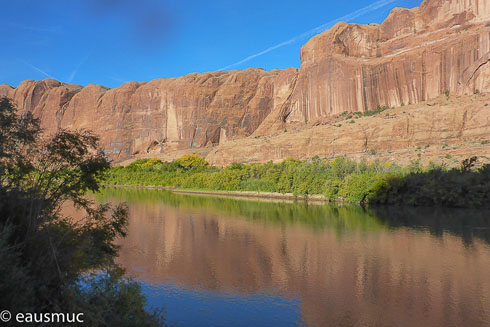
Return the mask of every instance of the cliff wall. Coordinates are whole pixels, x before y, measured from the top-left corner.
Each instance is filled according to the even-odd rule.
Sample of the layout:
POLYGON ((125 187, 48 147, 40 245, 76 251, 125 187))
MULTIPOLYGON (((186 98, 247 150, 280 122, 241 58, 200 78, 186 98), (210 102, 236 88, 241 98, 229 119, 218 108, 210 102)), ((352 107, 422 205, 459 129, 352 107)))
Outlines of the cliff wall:
POLYGON ((47 133, 53 132, 60 128, 79 129, 83 128, 90 129, 99 134, 106 151, 113 159, 120 160, 136 154, 152 152, 161 152, 215 145, 225 142, 228 138, 249 136, 270 112, 274 105, 274 88, 276 78, 281 75, 280 71, 265 71, 261 69, 249 69, 242 71, 216 72, 201 74, 191 74, 178 78, 158 79, 147 83, 130 82, 112 90, 100 85, 70 85, 49 79, 42 81, 24 81, 16 88, 5 85, 0 85, 0 96, 6 96, 14 99, 19 109, 32 111, 41 120, 41 124, 47 133))
POLYGON ((326 116, 339 114, 345 111, 360 112, 374 109, 378 106, 397 107, 403 104, 418 103, 446 93, 463 95, 490 90, 490 27, 485 25, 490 21, 490 3, 486 0, 425 0, 421 6, 413 9, 395 8, 381 25, 374 24, 366 25, 339 23, 329 30, 312 38, 301 50, 301 67, 297 81, 291 96, 281 113, 282 120, 288 122, 314 121, 326 116))
MULTIPOLYGON (((425 0, 420 7, 412 9, 395 8, 381 25, 373 24, 366 25, 339 23, 330 29, 312 38, 301 50, 301 68, 269 71, 258 69, 191 74, 176 78, 159 79, 148 82, 129 82, 115 89, 93 84, 84 86, 66 84, 50 79, 39 81, 24 81, 17 88, 0 84, 0 96, 7 96, 15 100, 19 109, 32 111, 41 121, 42 127, 49 133, 61 128, 91 129, 101 136, 103 146, 112 159, 119 161, 136 156, 158 154, 216 146, 220 149, 227 149, 228 142, 249 137, 253 142, 255 138, 279 133, 291 125, 309 130, 313 125, 326 124, 340 114, 346 112, 364 112, 380 106, 395 107, 427 101, 442 95, 467 95, 490 92, 490 2, 486 0, 425 0)), ((315 142, 325 142, 335 136, 322 133, 315 142)), ((403 136, 394 128, 386 138, 396 138, 403 136)), ((294 153, 303 158, 307 147, 301 147, 294 153)), ((269 152, 261 160, 277 158, 269 152)), ((360 132, 341 129, 345 134, 360 132)), ((490 131, 484 129, 482 135, 490 131)))

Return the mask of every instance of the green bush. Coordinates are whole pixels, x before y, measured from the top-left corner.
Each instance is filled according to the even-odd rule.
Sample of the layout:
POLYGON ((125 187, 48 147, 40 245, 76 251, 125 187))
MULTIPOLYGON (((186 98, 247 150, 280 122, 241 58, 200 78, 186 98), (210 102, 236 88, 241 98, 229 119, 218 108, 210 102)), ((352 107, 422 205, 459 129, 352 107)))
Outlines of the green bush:
MULTIPOLYGON (((86 197, 86 193, 98 191, 102 173, 110 167, 105 155, 100 151, 97 137, 88 131, 75 131, 59 130, 54 134, 41 139, 39 123, 30 112, 18 115, 10 99, 0 98, 0 308, 7 308, 14 312, 84 312, 84 324, 88 326, 161 326, 164 322, 160 314, 146 312, 145 301, 137 284, 125 278, 114 260, 119 252, 115 240, 126 235, 127 206, 123 203, 112 207, 107 204, 97 205, 86 197), (85 217, 74 219, 63 214, 59 208, 68 203, 86 213, 85 217), (85 284, 81 281, 89 274, 96 278, 85 284)), ((130 168, 119 168, 112 170, 115 175, 138 170, 149 160, 135 162, 130 168)), ((147 182, 143 178, 137 182, 147 182)))
MULTIPOLYGON (((456 178, 453 172, 447 170, 445 166, 431 163, 426 167, 421 166, 420 160, 414 160, 404 168, 389 162, 381 163, 377 161, 369 163, 364 160, 357 162, 341 156, 331 160, 316 158, 299 161, 290 157, 276 164, 272 162, 248 164, 234 163, 227 167, 222 168, 205 165, 196 165, 190 169, 185 165, 180 164, 183 160, 159 163, 149 166, 146 161, 140 161, 125 168, 113 167, 106 176, 104 182, 108 184, 141 185, 156 185, 200 189, 232 191, 249 191, 291 193, 295 195, 305 195, 322 194, 329 199, 343 198, 349 201, 385 204, 400 203, 415 205, 437 205, 458 206, 469 205, 473 206, 484 205, 483 198, 489 192, 482 183, 468 184, 468 181, 476 172, 456 178), (473 200, 466 196, 460 200, 450 187, 457 189, 466 184, 465 193, 470 194, 476 193, 473 200)), ((476 158, 471 158, 462 162, 460 170, 470 172, 474 167, 476 158)))
POLYGON ((339 191, 343 183, 344 182, 340 179, 336 178, 332 179, 328 179, 325 181, 323 195, 327 198, 333 200, 339 197, 339 191))
POLYGON ((193 154, 189 155, 185 155, 175 161, 181 167, 185 169, 197 168, 201 168, 205 167, 209 165, 207 161, 198 155, 197 154, 193 154))
POLYGON ((240 182, 240 189, 246 191, 270 192, 275 192, 276 190, 275 186, 274 185, 271 181, 267 180, 259 179, 255 178, 251 178, 240 182))
POLYGON ((486 165, 478 169, 472 171, 459 169, 454 168, 448 171, 440 169, 436 169, 408 174, 403 176, 394 176, 390 178, 377 189, 369 199, 371 203, 390 204, 407 204, 417 206, 471 207, 489 207, 490 201, 490 166, 486 165))
POLYGON ((353 174, 347 177, 338 192, 339 196, 346 199, 350 201, 359 202, 365 202, 383 183, 386 179, 386 175, 373 172, 366 173, 358 174, 353 174))
POLYGON ((380 113, 388 109, 388 108, 389 107, 385 106, 378 105, 375 109, 371 110, 368 110, 363 113, 364 116, 372 116, 380 113))

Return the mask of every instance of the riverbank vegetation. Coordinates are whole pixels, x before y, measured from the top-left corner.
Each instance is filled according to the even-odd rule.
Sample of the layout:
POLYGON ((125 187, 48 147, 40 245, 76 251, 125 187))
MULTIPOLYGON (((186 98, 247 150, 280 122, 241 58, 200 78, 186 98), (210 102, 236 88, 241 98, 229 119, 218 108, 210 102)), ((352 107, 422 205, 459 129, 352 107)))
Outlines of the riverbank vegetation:
POLYGON ((236 163, 224 168, 211 166, 202 158, 196 155, 188 155, 171 162, 163 162, 157 159, 140 159, 125 167, 116 166, 110 169, 103 180, 105 184, 116 185, 160 186, 203 190, 246 191, 287 193, 306 196, 320 194, 331 200, 340 199, 355 202, 378 204, 406 204, 416 206, 474 207, 488 207, 490 202, 490 166, 476 167, 477 159, 471 158, 464 161, 460 167, 449 169, 442 165, 430 164, 424 168, 418 161, 413 161, 410 165, 403 167, 389 163, 373 162, 369 163, 365 161, 357 162, 344 157, 339 157, 332 160, 322 159, 317 157, 302 161, 289 158, 279 163, 266 163, 244 164, 236 163))
MULTIPOLYGON (((99 180, 103 171, 109 168, 109 162, 98 149, 98 139, 88 131, 71 132, 63 130, 49 137, 42 137, 38 121, 29 113, 18 114, 12 102, 4 97, 0 100, 0 308, 11 312, 13 322, 17 313, 36 313, 39 317, 55 313, 77 314, 84 326, 162 326, 165 322, 160 312, 147 312, 139 284, 124 277, 123 270, 113 262, 119 250, 114 242, 116 238, 124 236, 126 231, 127 207, 123 204, 112 207, 105 204, 97 205, 85 197, 86 192, 99 190, 99 180), (65 204, 79 209, 82 215, 78 217, 64 216, 62 208, 65 204)), ((37 320, 37 325, 46 325, 37 320)), ((64 325, 69 324, 56 318, 64 325)))

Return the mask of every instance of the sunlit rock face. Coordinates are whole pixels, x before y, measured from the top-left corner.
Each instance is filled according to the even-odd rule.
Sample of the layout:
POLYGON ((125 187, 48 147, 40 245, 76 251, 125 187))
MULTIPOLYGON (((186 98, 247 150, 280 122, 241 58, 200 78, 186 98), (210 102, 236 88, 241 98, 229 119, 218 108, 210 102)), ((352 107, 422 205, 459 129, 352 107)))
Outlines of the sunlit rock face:
MULTIPOLYGON (((60 128, 91 129, 101 136, 103 146, 112 159, 119 161, 135 155, 168 153, 177 150, 202 148, 225 144, 232 139, 269 135, 284 129, 283 123, 311 122, 322 121, 343 112, 361 112, 381 106, 395 107, 422 102, 444 94, 461 95, 490 91, 490 14, 490 2, 486 0, 425 0, 420 7, 412 9, 395 8, 383 23, 364 25, 340 23, 311 39, 301 50, 301 68, 267 71, 260 69, 192 74, 176 78, 159 79, 148 82, 129 82, 113 90, 99 85, 69 85, 50 79, 42 81, 24 81, 16 88, 0 84, 0 95, 13 98, 21 110, 33 111, 47 132, 52 132, 60 128)), ((303 157, 307 154, 304 146, 296 156, 303 157)), ((395 128, 388 137, 400 137, 395 128)))
POLYGON ((216 165, 225 166, 233 162, 263 162, 271 160, 277 162, 289 157, 305 159, 317 156, 324 158, 333 158, 346 155, 357 160, 364 158, 368 160, 394 161, 402 165, 408 165, 413 160, 420 160, 426 166, 430 161, 441 162, 445 156, 449 155, 448 148, 450 146, 451 165, 459 165, 462 160, 477 155, 483 163, 490 163, 490 144, 485 140, 490 139, 490 93, 467 96, 452 96, 448 99, 444 96, 422 103, 387 110, 377 115, 355 119, 344 119, 334 124, 323 124, 299 130, 290 130, 286 133, 278 132, 271 136, 252 137, 230 141, 210 150, 205 159, 216 165))
POLYGON ((250 135, 269 113, 273 105, 274 78, 281 73, 277 71, 268 72, 261 69, 250 69, 242 71, 219 72, 200 74, 191 74, 178 78, 158 79, 147 83, 130 82, 112 90, 100 85, 88 85, 84 87, 64 84, 50 79, 42 81, 24 81, 16 89, 5 85, 0 86, 0 96, 8 96, 15 100, 19 109, 33 111, 36 116, 41 118, 41 125, 48 133, 60 128, 80 129, 85 128, 93 130, 100 135, 106 151, 115 159, 121 159, 133 154, 209 146, 224 142, 229 137, 250 135))
POLYGON ((490 2, 483 0, 476 1, 442 0, 425 0, 421 6, 413 9, 395 8, 381 25, 374 24, 366 25, 339 23, 329 30, 312 38, 301 50, 301 67, 296 85, 289 101, 283 112, 284 119, 288 121, 311 121, 328 115, 339 114, 345 111, 361 111, 372 110, 379 105, 391 107, 411 103, 415 103, 434 98, 447 92, 454 94, 472 94, 477 90, 482 91, 490 89, 490 69, 488 64, 490 49, 490 28, 484 25, 490 21, 490 2))

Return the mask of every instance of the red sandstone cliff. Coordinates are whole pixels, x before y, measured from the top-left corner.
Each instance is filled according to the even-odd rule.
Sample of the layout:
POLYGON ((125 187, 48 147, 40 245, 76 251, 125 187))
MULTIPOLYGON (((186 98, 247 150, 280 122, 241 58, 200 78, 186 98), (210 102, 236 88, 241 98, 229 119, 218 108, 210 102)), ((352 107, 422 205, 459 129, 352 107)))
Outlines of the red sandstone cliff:
POLYGON ((490 65, 488 65, 490 50, 490 28, 484 25, 490 20, 490 0, 425 0, 420 7, 413 9, 394 9, 382 25, 364 25, 339 23, 329 30, 312 38, 301 50, 301 67, 298 78, 290 99, 281 112, 281 117, 286 121, 311 121, 329 115, 338 114, 344 111, 364 111, 373 109, 380 105, 385 105, 389 107, 419 102, 436 97, 448 91, 452 94, 473 94, 476 90, 483 91, 490 90, 490 65))
POLYGON ((159 79, 147 83, 130 82, 114 89, 92 84, 85 87, 64 84, 50 79, 42 81, 24 81, 16 88, 0 84, 0 96, 6 96, 15 100, 19 109, 32 111, 37 116, 41 118, 41 125, 48 132, 52 132, 59 128, 88 128, 100 135, 106 151, 116 160, 140 153, 168 151, 185 148, 203 147, 223 143, 229 137, 242 137, 250 135, 267 116, 274 104, 274 86, 276 77, 282 75, 280 71, 265 71, 261 69, 249 69, 242 71, 218 72, 200 74, 190 74, 179 78, 159 79))
MULTIPOLYGON (((216 162, 223 162, 217 157, 219 152, 232 161, 246 161, 245 153, 257 154, 262 145, 244 140, 225 144, 231 139, 241 139, 254 134, 251 139, 281 131, 290 123, 318 122, 322 123, 345 111, 353 112, 370 110, 381 104, 392 107, 422 102, 448 92, 452 95, 466 95, 490 90, 490 0, 425 0, 420 7, 412 9, 394 9, 383 24, 364 25, 339 23, 329 30, 312 38, 301 50, 301 68, 269 71, 259 69, 186 75, 178 78, 160 79, 149 82, 130 82, 112 90, 99 85, 82 86, 65 84, 52 80, 36 81, 24 81, 16 88, 0 84, 0 95, 13 98, 20 109, 33 111, 41 120, 43 128, 49 133, 59 128, 90 128, 101 136, 103 145, 113 159, 122 160, 135 154, 154 153, 167 153, 174 150, 199 148, 220 145, 210 156, 216 162), (236 147, 245 146, 249 143, 256 144, 248 151, 236 151, 236 147)), ((296 152, 286 151, 297 139, 278 143, 269 156, 261 154, 261 160, 280 158, 282 152, 304 158, 306 149, 317 145, 296 146, 296 152)), ((334 134, 322 134, 310 136, 319 144, 335 139, 334 134)), ((482 115, 481 125, 475 127, 480 133, 477 138, 490 134, 486 121, 482 115)), ((382 134, 388 139, 402 136, 395 128, 382 134)), ((454 126, 450 124, 440 128, 452 130, 454 126)), ((431 119, 429 115, 422 114, 423 119, 431 119)), ((433 142, 443 141, 436 137, 433 142)))

